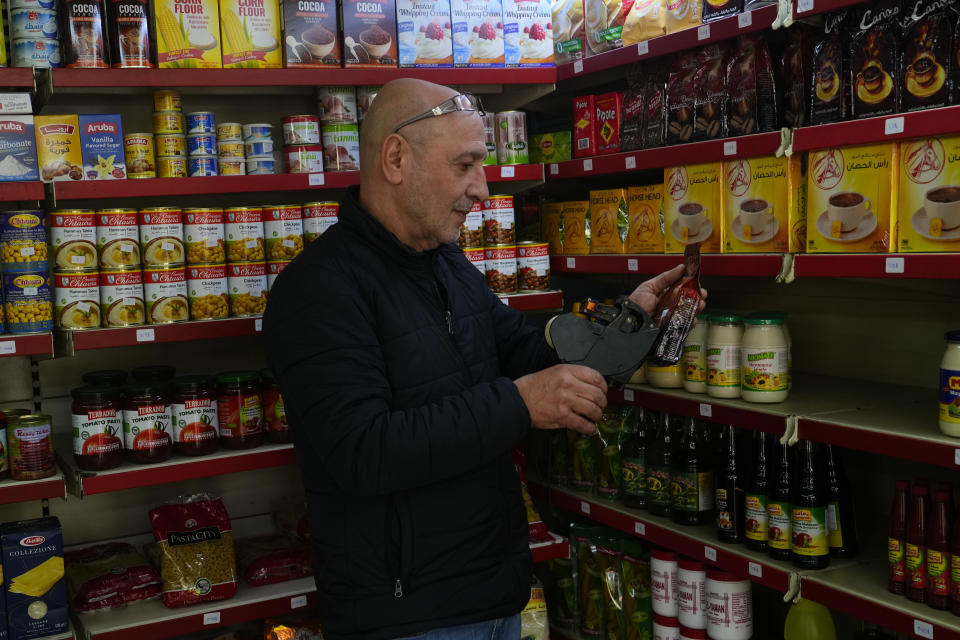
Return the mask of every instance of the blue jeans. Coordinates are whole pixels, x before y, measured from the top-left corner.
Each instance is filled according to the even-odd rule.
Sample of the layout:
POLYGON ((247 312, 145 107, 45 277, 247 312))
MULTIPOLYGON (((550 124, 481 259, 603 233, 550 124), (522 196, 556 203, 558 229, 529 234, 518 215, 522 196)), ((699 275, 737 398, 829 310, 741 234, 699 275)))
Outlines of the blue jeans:
POLYGON ((421 634, 406 637, 397 640, 519 640, 521 632, 521 618, 520 613, 510 617, 470 624, 437 629, 421 634))

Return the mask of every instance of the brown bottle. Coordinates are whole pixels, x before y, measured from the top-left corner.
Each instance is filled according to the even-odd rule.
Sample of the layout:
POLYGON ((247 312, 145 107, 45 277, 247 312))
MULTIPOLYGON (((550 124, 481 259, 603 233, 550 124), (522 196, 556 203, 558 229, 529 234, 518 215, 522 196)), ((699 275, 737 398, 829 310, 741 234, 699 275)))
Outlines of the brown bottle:
POLYGON ((951 494, 944 490, 937 490, 934 494, 930 529, 927 539, 926 570, 927 580, 927 602, 932 608, 943 610, 950 608, 951 577, 950 572, 950 527, 949 523, 951 494))
POLYGON ((951 581, 950 594, 950 610, 956 615, 960 616, 960 513, 954 521, 951 542, 950 574, 951 581))
POLYGON ((891 593, 902 595, 906 593, 906 586, 905 553, 909 482, 902 480, 897 480, 895 486, 895 492, 889 520, 888 551, 888 589, 891 593))
POLYGON ((928 504, 929 492, 928 486, 917 483, 913 488, 913 495, 910 505, 907 522, 905 559, 907 596, 910 600, 918 602, 926 602, 927 594, 927 581, 925 557, 926 553, 927 535, 928 504))
POLYGON ((688 244, 684 254, 684 272, 680 279, 661 297, 651 319, 660 329, 660 334, 648 357, 650 364, 657 366, 666 366, 678 364, 683 354, 683 345, 697 317, 701 300, 700 273, 700 243, 688 244))

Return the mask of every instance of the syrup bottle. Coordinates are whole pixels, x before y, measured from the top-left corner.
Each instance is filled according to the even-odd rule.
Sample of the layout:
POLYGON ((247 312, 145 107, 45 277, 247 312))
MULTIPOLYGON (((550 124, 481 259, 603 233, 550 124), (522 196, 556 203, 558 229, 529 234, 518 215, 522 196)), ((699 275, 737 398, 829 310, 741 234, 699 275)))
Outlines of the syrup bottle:
POLYGON ((768 487, 768 472, 767 463, 770 446, 770 435, 764 432, 755 432, 754 437, 754 456, 753 475, 749 483, 745 499, 745 533, 746 543, 749 549, 762 552, 767 550, 768 530, 767 497, 768 487))
POLYGON ((651 319, 661 329, 658 338, 648 356, 648 362, 655 366, 669 366, 677 364, 683 356, 683 346, 687 336, 693 327, 698 314, 701 300, 700 271, 700 243, 687 244, 684 254, 684 272, 680 279, 661 297, 651 319))
POLYGON ((812 441, 802 441, 799 445, 799 467, 798 484, 792 507, 792 546, 794 565, 802 569, 821 569, 829 566, 830 559, 826 523, 827 498, 825 484, 823 480, 823 467, 820 463, 820 446, 812 441))
POLYGON ((792 560, 792 508, 793 468, 791 464, 791 450, 787 444, 777 444, 778 456, 775 481, 771 485, 767 503, 768 523, 768 552, 771 557, 778 560, 788 561, 792 560))
POLYGON ((734 543, 744 541, 744 509, 745 483, 744 470, 738 458, 737 431, 733 426, 727 426, 722 429, 722 447, 723 457, 716 474, 715 506, 716 512, 715 520, 717 536, 720 541, 734 543))

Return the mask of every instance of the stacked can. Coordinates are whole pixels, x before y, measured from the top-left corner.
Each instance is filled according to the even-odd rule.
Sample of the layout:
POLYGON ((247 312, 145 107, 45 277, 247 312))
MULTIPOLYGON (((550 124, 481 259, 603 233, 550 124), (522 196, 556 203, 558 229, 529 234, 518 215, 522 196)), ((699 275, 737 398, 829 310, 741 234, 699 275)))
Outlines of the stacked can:
POLYGON ((267 286, 265 252, 265 237, 263 211, 262 207, 232 207, 224 210, 225 245, 227 258, 228 302, 231 316, 245 316, 262 315, 266 305, 267 295, 267 286))
POLYGON ((246 159, 246 174, 253 175, 275 174, 275 163, 273 150, 272 125, 267 123, 255 123, 242 125, 243 141, 246 159))
POLYGON ((287 173, 318 173, 323 171, 323 148, 320 144, 320 121, 317 116, 307 115, 286 116, 282 121, 284 144, 284 153, 285 165, 287 173))
POLYGON ((304 245, 303 235, 304 229, 301 205, 268 205, 263 207, 264 229, 265 234, 267 290, 271 288, 276 278, 295 256, 303 251, 304 245))
POLYGON ((246 174, 245 149, 243 138, 243 128, 240 123, 228 122, 217 125, 216 129, 218 158, 220 175, 242 175, 246 174))
POLYGON ((327 230, 338 222, 339 203, 335 201, 305 203, 302 207, 303 221, 303 239, 305 244, 309 244, 315 240, 327 230))
POLYGON ((137 209, 128 208, 99 209, 96 213, 96 245, 99 267, 99 295, 103 327, 139 326, 145 323, 145 306, 137 209))
POLYGON ((56 326, 63 329, 76 330, 100 327, 102 315, 99 292, 98 255, 96 243, 96 217, 94 209, 69 209, 50 212, 48 220, 49 236, 49 249, 53 270, 53 282, 54 320, 56 326))
POLYGON ((143 264, 143 279, 146 320, 151 324, 165 324, 189 320, 186 274, 184 266, 185 252, 183 237, 183 221, 181 209, 170 207, 151 207, 140 210, 138 215, 140 248, 143 264))
POLYGON ((186 113, 188 168, 188 176, 193 177, 206 177, 219 175, 219 169, 216 120, 214 113, 207 111, 186 113))
POLYGON ((9 9, 12 67, 57 68, 63 66, 63 57, 59 40, 61 35, 61 22, 58 15, 58 3, 53 0, 10 0, 9 9))
POLYGON ((528 164, 529 156, 525 113, 520 111, 508 111, 495 114, 497 162, 502 165, 528 164))
POLYGON ((0 217, 0 276, 6 323, 6 330, 10 333, 26 333, 52 330, 53 325, 53 315, 45 221, 45 213, 40 210, 3 211, 0 217))
POLYGON ((318 89, 320 121, 322 136, 324 170, 328 172, 359 171, 359 138, 357 97, 354 87, 331 86, 318 89))
POLYGON ((182 103, 180 94, 174 91, 163 90, 155 92, 154 97, 153 127, 157 175, 161 178, 181 178, 188 176, 188 166, 184 116, 182 112, 182 103))
POLYGON ((186 252, 188 300, 191 320, 201 320, 224 318, 228 317, 228 292, 224 219, 224 210, 215 208, 192 208, 183 210, 184 236, 186 252))

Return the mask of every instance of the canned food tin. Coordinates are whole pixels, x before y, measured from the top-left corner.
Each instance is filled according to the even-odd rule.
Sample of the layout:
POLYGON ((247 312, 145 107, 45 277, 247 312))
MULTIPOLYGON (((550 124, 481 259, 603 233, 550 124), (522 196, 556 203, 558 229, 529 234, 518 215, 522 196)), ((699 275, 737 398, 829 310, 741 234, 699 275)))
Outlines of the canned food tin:
POLYGON ((257 140, 248 140, 244 142, 245 150, 245 155, 248 157, 261 156, 272 156, 274 147, 273 141, 269 139, 259 139, 257 140))
POLYGON ((512 244, 515 240, 515 217, 513 197, 508 195, 494 195, 484 202, 482 208, 484 231, 484 245, 512 244))
POLYGON ((144 266, 149 268, 183 264, 185 257, 183 242, 183 234, 182 213, 180 209, 166 207, 142 208, 139 214, 139 237, 144 266))
MULTIPOLYGON (((272 125, 267 123, 256 123, 252 124, 246 124, 242 126, 242 137, 244 141, 265 140, 271 140, 272 136, 272 125)), ((233 136, 224 136, 228 138, 233 136)))
POLYGON ((188 112, 186 115, 186 127, 189 134, 216 134, 216 121, 214 112, 204 111, 197 112, 188 112))
POLYGON ((171 157, 157 157, 158 175, 161 178, 180 178, 187 177, 187 159, 183 156, 175 156, 171 157))
POLYGON ((1 285, 0 287, 0 335, 6 333, 5 318, 4 304, 3 297, 3 290, 1 285))
POLYGON ((186 321, 189 316, 189 309, 187 295, 186 273, 183 266, 167 267, 145 268, 143 274, 145 304, 147 321, 151 324, 163 324, 186 321))
POLYGON ((545 242, 522 242, 517 245, 517 272, 518 288, 520 292, 546 290, 550 288, 550 261, 549 244, 545 242))
POLYGON ((165 157, 178 156, 183 157, 187 156, 187 137, 183 134, 158 134, 154 136, 156 152, 156 156, 165 157))
POLYGON ((218 139, 217 146, 218 154, 221 159, 230 158, 237 158, 241 160, 245 159, 245 149, 243 141, 239 139, 218 139))
POLYGON ((20 416, 9 416, 7 425, 8 455, 11 478, 19 481, 40 479, 52 476, 56 473, 52 443, 52 419, 49 415, 37 414, 29 414, 20 416))
POLYGON ((188 265, 216 263, 221 263, 225 261, 225 252, 223 210, 212 208, 192 208, 183 210, 184 227, 183 227, 186 250, 186 261, 188 265))
POLYGON ((481 274, 485 276, 485 252, 483 248, 465 248, 463 251, 465 257, 478 269, 481 274))
POLYGON ((264 231, 267 260, 289 260, 303 251, 303 234, 302 211, 299 205, 271 205, 263 207, 264 231))
POLYGON ((278 275, 290 264, 291 260, 279 260, 277 261, 271 261, 266 263, 267 271, 267 287, 268 291, 272 289, 274 283, 278 275))
POLYGON ((124 149, 128 174, 128 178, 156 178, 156 164, 154 150, 154 140, 151 133, 132 133, 124 136, 124 149))
POLYGON ((498 165, 497 149, 495 114, 487 112, 482 117, 484 129, 485 144, 487 152, 483 164, 486 165, 498 165))
POLYGON ((245 175, 246 171, 246 161, 242 158, 219 158, 219 175, 245 175))
POLYGON ((218 151, 217 142, 215 134, 209 133, 201 133, 199 134, 190 134, 187 138, 187 152, 189 156, 198 155, 217 155, 218 151))
POLYGON ((54 301, 55 323, 57 327, 72 330, 79 329, 96 328, 101 325, 100 307, 99 276, 96 271, 82 273, 70 272, 54 272, 54 301))
POLYGON ((96 218, 94 210, 80 209, 53 211, 49 217, 49 243, 53 253, 53 263, 55 269, 67 271, 79 271, 96 268, 98 264, 96 242, 96 218))
POLYGON ((106 209, 97 211, 96 217, 97 231, 97 249, 99 256, 99 265, 103 268, 118 268, 139 267, 141 263, 139 244, 139 237, 138 218, 136 209, 106 209))
POLYGON ((179 111, 158 111, 153 113, 152 119, 153 125, 153 132, 156 134, 184 134, 184 125, 183 114, 179 111))
POLYGON ((333 124, 357 124, 357 104, 355 88, 351 86, 327 86, 318 88, 320 122, 322 126, 333 124))
POLYGON ((63 64, 59 40, 53 39, 13 39, 12 44, 12 63, 14 67, 33 68, 60 68, 63 64))
POLYGON ((330 172, 349 171, 359 171, 359 133, 357 124, 323 125, 322 134, 324 153, 324 170, 330 172))
POLYGON ((154 110, 158 112, 163 111, 182 111, 182 101, 179 93, 172 90, 162 90, 154 92, 154 110))
POLYGON ((205 177, 218 175, 218 157, 215 155, 191 155, 188 159, 188 169, 190 177, 205 177))
POLYGON ((488 286, 495 293, 513 293, 517 291, 517 247, 513 245, 499 245, 484 248, 485 273, 488 286))
POLYGON ((358 111, 358 120, 361 125, 381 87, 374 85, 358 86, 356 92, 356 96, 358 111))
POLYGON ((225 208, 225 233, 227 256, 228 262, 242 262, 264 260, 264 228, 261 208, 243 207, 225 208))
POLYGON ((136 326, 144 324, 145 318, 143 275, 139 268, 125 270, 119 269, 102 270, 99 275, 100 298, 101 310, 103 317, 103 325, 107 327, 113 327, 136 326))
POLYGON ((242 262, 228 265, 228 295, 231 316, 237 317, 261 315, 265 309, 267 298, 267 290, 266 267, 264 262, 242 262))
POLYGON ((305 244, 312 242, 338 221, 339 206, 338 202, 328 201, 330 202, 313 202, 304 204, 302 208, 303 216, 303 236, 305 244))
POLYGON ((243 132, 243 128, 240 123, 232 122, 217 124, 216 131, 218 139, 223 140, 242 139, 244 134, 243 132))
POLYGON ((42 331, 50 331, 53 327, 53 314, 49 273, 45 269, 41 271, 16 273, 4 272, 2 276, 7 332, 12 333, 24 333, 42 331))
POLYGON ((190 316, 191 320, 202 320, 228 317, 228 286, 226 264, 217 264, 194 265, 187 268, 188 297, 190 316))
POLYGON ((249 175, 262 175, 275 173, 275 163, 273 155, 267 156, 246 157, 246 173, 249 175))
POLYGON ((509 111, 496 114, 497 158, 500 165, 525 164, 529 162, 525 113, 518 111, 509 111))
POLYGON ((296 116, 290 116, 282 119, 284 142, 287 145, 315 145, 320 143, 320 122, 318 116, 304 115, 298 115, 296 116))
POLYGON ((476 202, 468 213, 461 228, 458 243, 461 249, 474 248, 483 248, 484 244, 483 235, 483 216, 481 203, 476 202))
POLYGON ((2 270, 7 273, 43 270, 48 269, 48 256, 47 235, 45 223, 45 213, 41 210, 17 210, 0 213, 0 255, 2 255, 2 270))
POLYGON ((284 149, 284 155, 286 162, 287 173, 318 173, 323 171, 323 147, 319 145, 312 146, 289 146, 284 149))
POLYGON ((38 40, 43 39, 58 39, 60 32, 58 18, 58 13, 57 9, 11 8, 9 13, 10 21, 10 35, 13 40, 28 39, 38 40))

